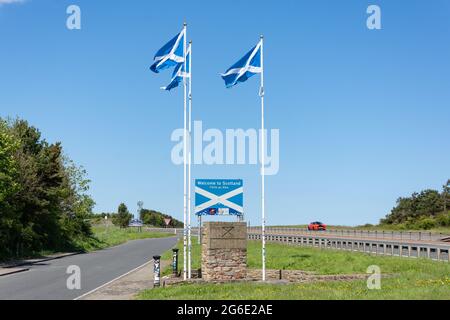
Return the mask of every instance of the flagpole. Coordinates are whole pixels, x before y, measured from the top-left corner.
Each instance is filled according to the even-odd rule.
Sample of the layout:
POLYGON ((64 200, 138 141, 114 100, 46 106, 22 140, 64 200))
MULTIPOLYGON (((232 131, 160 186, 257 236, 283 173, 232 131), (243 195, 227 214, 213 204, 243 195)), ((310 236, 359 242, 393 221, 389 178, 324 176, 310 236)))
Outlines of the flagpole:
POLYGON ((191 206, 192 208, 191 201, 191 178, 192 156, 192 140, 191 134, 192 132, 192 41, 190 41, 189 46, 190 53, 189 54, 189 70, 184 69, 186 73, 189 74, 189 95, 188 93, 189 99, 189 157, 188 164, 189 162, 188 175, 188 278, 191 279, 192 277, 191 251, 192 247, 191 238, 191 206))
MULTIPOLYGON (((183 244, 183 260, 184 264, 183 269, 183 274, 184 280, 187 280, 187 258, 186 254, 187 246, 187 201, 187 192, 186 188, 187 172, 187 127, 187 84, 186 77, 183 77, 184 93, 184 147, 183 151, 184 161, 184 209, 183 213, 184 217, 183 244)), ((187 23, 184 23, 184 36, 183 40, 184 54, 183 52, 184 58, 184 62, 186 65, 186 51, 187 23)))
POLYGON ((261 86, 260 90, 261 104, 261 137, 261 163, 262 171, 261 169, 262 181, 261 191, 262 219, 262 280, 266 282, 266 228, 265 205, 265 131, 264 108, 264 94, 265 96, 264 87, 264 38, 261 34, 261 86))

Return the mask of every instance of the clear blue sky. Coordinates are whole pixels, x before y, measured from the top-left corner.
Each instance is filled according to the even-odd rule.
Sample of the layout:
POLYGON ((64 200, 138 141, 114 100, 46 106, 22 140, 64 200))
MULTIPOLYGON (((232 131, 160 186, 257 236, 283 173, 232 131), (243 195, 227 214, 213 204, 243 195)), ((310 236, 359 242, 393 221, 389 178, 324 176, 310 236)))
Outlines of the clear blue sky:
MULTIPOLYGON (((40 129, 49 142, 61 141, 70 157, 88 170, 97 211, 114 211, 122 200, 135 212, 137 200, 143 200, 146 206, 182 218, 182 168, 172 165, 170 135, 174 129, 182 126, 182 92, 164 93, 158 87, 166 85, 171 73, 156 75, 148 70, 156 51, 180 30, 184 19, 189 23, 189 36, 194 42, 195 120, 202 120, 206 128, 259 128, 258 78, 227 91, 218 73, 223 72, 257 42, 260 34, 265 34, 266 98, 267 127, 280 129, 281 140, 280 173, 267 179, 267 212, 269 224, 293 224, 322 220, 327 223, 353 225, 377 221, 390 211, 397 198, 425 188, 439 188, 450 176, 450 4, 449 0, 367 1, 359 0, 255 1, 171 1, 169 6, 152 1, 50 0, 29 0, 22 3, 0 5, 0 116, 22 117, 40 129), (382 31, 371 31, 366 28, 366 9, 369 4, 379 4, 382 10, 382 31), (82 31, 69 31, 66 27, 66 7, 71 4, 80 5, 82 12, 82 31)), ((194 178, 241 178, 245 180, 247 218, 254 225, 260 222, 258 167, 249 166, 194 166, 194 178)))

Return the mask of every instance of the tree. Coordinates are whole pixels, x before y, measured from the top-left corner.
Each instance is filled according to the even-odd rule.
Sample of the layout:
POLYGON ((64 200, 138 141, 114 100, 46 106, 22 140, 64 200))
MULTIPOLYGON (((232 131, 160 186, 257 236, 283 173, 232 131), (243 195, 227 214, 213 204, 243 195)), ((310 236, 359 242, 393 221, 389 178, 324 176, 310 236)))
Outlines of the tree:
POLYGON ((89 182, 85 177, 86 171, 76 167, 70 160, 64 157, 63 149, 60 143, 51 144, 41 137, 39 130, 31 126, 24 120, 7 121, 0 119, 0 259, 31 254, 43 250, 55 251, 76 249, 76 241, 92 235, 90 225, 85 218, 91 214, 94 203, 87 193, 89 182))
POLYGON ((444 213, 447 213, 447 202, 450 195, 450 179, 448 179, 446 184, 443 187, 443 197, 444 213))
POLYGON ((113 219, 113 223, 116 225, 120 226, 122 228, 127 228, 131 220, 132 216, 129 212, 127 206, 123 203, 121 203, 118 208, 118 212, 116 216, 113 219))
POLYGON ((418 193, 416 192, 409 197, 403 198, 399 198, 396 205, 386 217, 385 219, 381 220, 381 224, 400 224, 405 223, 407 227, 411 228, 415 227, 423 229, 425 227, 429 228, 433 225, 431 221, 443 226, 448 222, 446 215, 441 217, 442 213, 446 211, 448 198, 448 194, 450 190, 450 179, 444 187, 442 194, 435 190, 428 189, 418 193))
POLYGON ((173 217, 154 210, 142 209, 141 214, 141 220, 142 220, 144 224, 153 226, 158 227, 166 227, 165 220, 166 219, 170 219, 171 221, 169 226, 172 227, 177 228, 181 228, 183 227, 183 223, 173 218, 173 217))
POLYGON ((11 254, 11 248, 12 240, 16 233, 16 229, 20 228, 20 222, 19 218, 15 213, 12 199, 19 190, 20 186, 17 181, 18 173, 17 161, 14 159, 14 155, 18 147, 18 142, 12 135, 9 130, 7 123, 4 120, 0 119, 0 259, 11 254))

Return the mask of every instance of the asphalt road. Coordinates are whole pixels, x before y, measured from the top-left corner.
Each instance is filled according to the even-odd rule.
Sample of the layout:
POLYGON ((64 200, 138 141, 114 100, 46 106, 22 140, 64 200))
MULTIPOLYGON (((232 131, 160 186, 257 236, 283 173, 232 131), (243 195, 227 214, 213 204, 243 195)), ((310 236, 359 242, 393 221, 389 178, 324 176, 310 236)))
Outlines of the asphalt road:
POLYGON ((158 238, 132 241, 122 245, 95 252, 68 257, 30 266, 30 270, 26 272, 0 277, 0 300, 72 300, 118 277, 151 260, 154 255, 160 254, 174 246, 177 242, 177 238, 158 238), (81 273, 81 290, 68 290, 66 283, 69 276, 66 272, 68 267, 73 265, 80 267, 81 273))

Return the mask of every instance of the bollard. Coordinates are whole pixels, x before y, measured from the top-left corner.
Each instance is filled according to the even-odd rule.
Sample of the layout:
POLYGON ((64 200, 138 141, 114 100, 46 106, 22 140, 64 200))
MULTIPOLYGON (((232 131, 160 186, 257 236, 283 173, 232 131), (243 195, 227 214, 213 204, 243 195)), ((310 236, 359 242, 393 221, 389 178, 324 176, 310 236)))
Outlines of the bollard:
POLYGON ((172 264, 173 274, 174 276, 178 276, 178 257, 179 249, 172 249, 173 253, 173 257, 172 264))
POLYGON ((160 261, 161 257, 159 256, 153 256, 154 262, 154 287, 160 287, 160 261))

